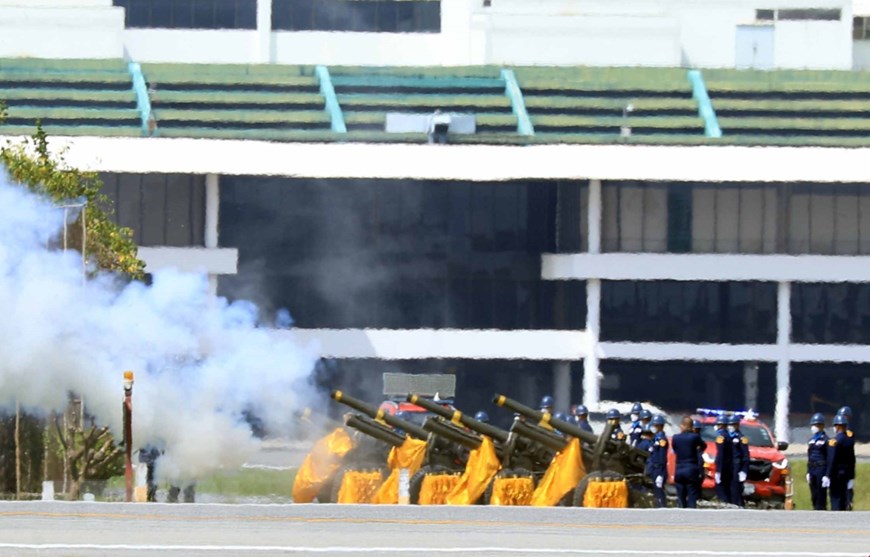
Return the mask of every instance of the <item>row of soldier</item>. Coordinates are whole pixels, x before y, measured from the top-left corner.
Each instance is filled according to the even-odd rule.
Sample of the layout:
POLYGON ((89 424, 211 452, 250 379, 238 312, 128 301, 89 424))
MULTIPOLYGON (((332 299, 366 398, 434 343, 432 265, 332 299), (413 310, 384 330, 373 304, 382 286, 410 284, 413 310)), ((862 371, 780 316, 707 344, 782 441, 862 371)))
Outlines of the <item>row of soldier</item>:
MULTIPOLYGON (((832 510, 852 510, 856 463, 854 448, 854 432, 848 427, 852 416, 851 407, 845 406, 839 409, 833 421, 837 434, 829 438, 825 431, 824 417, 817 412, 810 421, 813 434, 808 444, 808 472, 806 478, 810 488, 814 510, 826 510, 829 491, 832 510)), ((631 425, 627 437, 621 428, 621 413, 616 409, 609 410, 605 417, 614 426, 611 438, 650 451, 645 471, 653 484, 653 492, 657 506, 666 507, 667 452, 670 443, 663 430, 666 420, 661 414, 655 416, 636 401, 630 411, 631 425)), ((723 414, 717 417, 715 437, 716 450, 714 479, 716 496, 721 502, 744 507, 744 485, 748 477, 750 461, 749 441, 740 431, 741 416, 723 414)), ((681 420, 680 431, 672 439, 675 461, 674 482, 680 508, 696 508, 705 475, 704 454, 707 444, 701 437, 701 423, 687 416, 681 420)), ((594 432, 588 420, 588 408, 580 403, 573 408, 571 417, 556 413, 555 417, 572 421, 585 430, 594 432)), ((541 402, 541 410, 552 413, 554 402, 552 396, 544 396, 541 402)))
POLYGON ((826 510, 828 497, 830 495, 830 510, 851 510, 853 505, 856 465, 854 432, 849 428, 853 412, 848 405, 839 409, 832 422, 835 432, 830 438, 825 431, 825 420, 823 414, 815 413, 810 420, 812 436, 808 442, 808 462, 806 479, 809 485, 814 510, 826 510))

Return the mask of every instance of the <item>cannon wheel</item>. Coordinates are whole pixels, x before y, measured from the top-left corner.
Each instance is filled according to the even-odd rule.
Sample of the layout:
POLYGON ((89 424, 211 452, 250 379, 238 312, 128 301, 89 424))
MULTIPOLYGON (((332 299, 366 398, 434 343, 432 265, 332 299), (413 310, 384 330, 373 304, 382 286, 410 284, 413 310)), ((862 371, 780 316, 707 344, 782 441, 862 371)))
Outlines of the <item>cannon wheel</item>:
POLYGON ((511 469, 509 467, 498 472, 487 487, 481 499, 482 500, 482 504, 489 505, 491 500, 494 481, 496 478, 513 477, 527 477, 532 478, 533 483, 537 486, 537 482, 533 473, 527 469, 521 468, 511 469))
POLYGON ((409 493, 410 503, 415 505, 419 504, 419 498, 424 478, 428 475, 432 474, 433 475, 446 474, 451 472, 450 469, 442 465, 426 465, 419 469, 410 480, 409 485, 409 493))
POLYGON ((625 479, 623 475, 615 472, 605 471, 601 472, 593 472, 586 475, 578 484, 573 493, 573 506, 578 507, 583 507, 584 498, 589 482, 594 479, 603 479, 616 481, 625 479))

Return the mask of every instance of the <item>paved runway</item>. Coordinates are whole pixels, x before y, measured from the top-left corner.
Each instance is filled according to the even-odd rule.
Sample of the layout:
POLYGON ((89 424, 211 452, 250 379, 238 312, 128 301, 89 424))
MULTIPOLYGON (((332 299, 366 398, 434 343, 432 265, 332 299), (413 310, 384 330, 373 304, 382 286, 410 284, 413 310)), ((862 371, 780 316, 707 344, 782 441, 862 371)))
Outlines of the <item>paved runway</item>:
POLYGON ((808 512, 716 510, 627 510, 554 508, 446 507, 312 505, 200 505, 12 502, 0 502, 0 556, 134 556, 181 555, 187 556, 362 555, 373 557, 401 555, 483 556, 524 555, 646 556, 682 555, 769 557, 810 556, 870 556, 870 513, 816 513, 808 512))

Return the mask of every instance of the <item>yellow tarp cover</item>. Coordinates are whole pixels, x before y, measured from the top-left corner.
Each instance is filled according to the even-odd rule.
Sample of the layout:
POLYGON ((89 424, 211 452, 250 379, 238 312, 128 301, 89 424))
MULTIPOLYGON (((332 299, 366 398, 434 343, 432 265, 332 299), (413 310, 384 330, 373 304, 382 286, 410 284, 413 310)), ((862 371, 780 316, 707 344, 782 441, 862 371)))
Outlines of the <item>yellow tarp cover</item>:
POLYGON ((579 439, 572 438, 564 449, 556 454, 546 472, 534 492, 531 503, 534 506, 555 506, 568 493, 573 490, 586 474, 583 462, 579 439))
POLYGON ((497 478, 493 480, 493 487, 489 505, 510 506, 526 506, 530 505, 535 488, 533 478, 529 477, 518 477, 514 478, 497 478))
POLYGON ((418 505, 442 505, 446 504, 448 495, 458 483, 461 477, 457 474, 428 474, 423 479, 418 500, 418 505))
POLYGON ((373 497, 383 480, 382 473, 378 471, 370 472, 349 470, 344 473, 338 494, 337 503, 346 504, 350 504, 357 503, 361 504, 370 503, 373 497))
POLYGON ((397 504, 399 496, 399 478, 400 470, 404 468, 408 469, 408 477, 411 478, 421 467, 425 458, 427 445, 426 441, 414 439, 407 437, 402 446, 392 448, 387 462, 392 472, 379 488, 371 503, 384 504, 397 504))
POLYGON ((451 505, 467 505, 474 504, 483 494, 491 481, 500 468, 500 463, 495 451, 494 444, 488 436, 482 436, 482 442, 479 448, 472 451, 469 456, 465 470, 458 482, 447 497, 447 503, 451 505))
POLYGON ((304 460, 295 477, 293 489, 293 498, 295 503, 311 503, 324 484, 334 475, 346 453, 353 448, 353 441, 344 428, 337 428, 333 432, 319 440, 304 460))
POLYGON ((583 506, 593 508, 627 508, 629 502, 628 485, 625 480, 615 481, 596 481, 594 480, 589 482, 583 498, 583 506))

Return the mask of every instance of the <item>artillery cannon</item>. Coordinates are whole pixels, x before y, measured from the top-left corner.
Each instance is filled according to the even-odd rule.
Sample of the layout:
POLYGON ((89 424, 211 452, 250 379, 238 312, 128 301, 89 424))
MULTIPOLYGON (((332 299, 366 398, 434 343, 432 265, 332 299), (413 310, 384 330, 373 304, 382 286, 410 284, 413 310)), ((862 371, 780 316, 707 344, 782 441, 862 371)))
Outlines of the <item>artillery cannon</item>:
POLYGON ((401 446, 406 436, 416 439, 426 441, 426 452, 423 465, 410 480, 410 502, 415 505, 418 501, 423 481, 427 475, 459 474, 464 470, 470 451, 480 446, 481 439, 453 424, 442 420, 434 422, 433 417, 427 418, 424 427, 398 417, 341 391, 336 390, 330 394, 333 399, 361 413, 363 416, 350 416, 346 425, 394 447, 401 446))
POLYGON ((586 488, 590 480, 596 478, 610 480, 624 479, 628 481, 631 506, 647 506, 646 488, 650 482, 643 473, 649 452, 629 446, 626 442, 611 439, 614 425, 607 423, 599 436, 584 430, 572 423, 555 417, 548 413, 536 410, 504 395, 496 394, 493 401, 496 405, 510 410, 520 416, 512 429, 526 437, 542 443, 548 440, 552 432, 545 429, 547 426, 568 436, 575 437, 581 441, 583 463, 588 475, 576 486, 573 499, 574 506, 581 506, 586 488))

